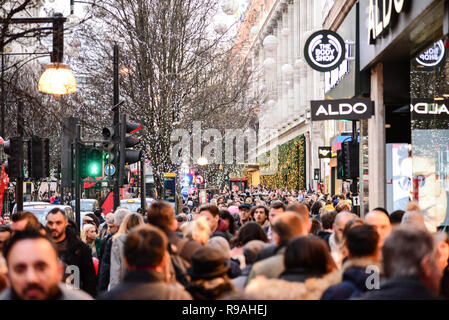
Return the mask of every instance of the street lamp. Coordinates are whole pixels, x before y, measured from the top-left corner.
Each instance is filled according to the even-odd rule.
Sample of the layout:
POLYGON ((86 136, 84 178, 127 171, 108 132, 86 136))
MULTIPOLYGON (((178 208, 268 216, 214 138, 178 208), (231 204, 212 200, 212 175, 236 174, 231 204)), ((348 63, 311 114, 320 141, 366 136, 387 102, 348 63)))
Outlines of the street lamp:
POLYGON ((53 26, 53 51, 51 55, 51 64, 47 65, 44 72, 40 78, 38 86, 39 91, 57 96, 64 94, 74 93, 76 90, 76 80, 68 66, 63 63, 64 30, 64 23, 67 19, 60 13, 56 13, 52 18, 20 18, 0 19, 0 23, 17 24, 51 23, 53 26))
POLYGON ((199 158, 197 162, 198 165, 203 166, 207 165, 208 163, 207 157, 206 159, 203 155, 202 157, 199 158))

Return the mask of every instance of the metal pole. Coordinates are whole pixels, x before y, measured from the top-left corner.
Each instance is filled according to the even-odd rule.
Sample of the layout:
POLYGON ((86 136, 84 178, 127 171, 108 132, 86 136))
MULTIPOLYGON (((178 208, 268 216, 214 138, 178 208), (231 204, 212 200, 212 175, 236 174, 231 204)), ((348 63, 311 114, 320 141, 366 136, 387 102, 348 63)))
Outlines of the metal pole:
MULTIPOLYGON (((113 120, 114 134, 113 141, 118 142, 120 138, 120 120, 119 97, 120 93, 119 88, 119 49, 117 44, 114 44, 113 49, 113 106, 114 104, 113 113, 113 120)), ((120 193, 119 178, 121 175, 121 170, 119 164, 120 160, 119 153, 119 148, 116 142, 113 150, 114 158, 114 164, 116 168, 116 172, 113 178, 113 190, 114 208, 114 212, 120 205, 120 193)))
POLYGON ((146 212, 146 192, 145 173, 145 156, 142 156, 140 164, 141 170, 141 180, 140 184, 141 184, 140 188, 141 194, 141 207, 144 213, 146 212))
POLYGON ((5 66, 4 68, 5 62, 4 51, 3 38, 2 41, 0 48, 1 52, 1 80, 0 78, 1 85, 0 83, 1 89, 1 95, 0 99, 1 107, 0 114, 1 112, 1 131, 0 133, 2 138, 5 138, 5 109, 6 99, 4 81, 4 72, 5 66))
POLYGON ((79 124, 77 124, 76 127, 75 150, 75 205, 76 223, 79 229, 78 231, 80 231, 81 226, 80 215, 80 198, 81 194, 80 186, 81 182, 80 175, 80 154, 81 132, 81 128, 79 124))
POLYGON ((18 135, 21 142, 19 146, 19 164, 20 168, 19 172, 19 176, 17 179, 17 189, 16 193, 17 211, 23 211, 23 189, 24 179, 23 175, 24 153, 23 144, 24 136, 23 129, 24 131, 23 116, 23 100, 19 99, 17 111, 17 125, 18 135))

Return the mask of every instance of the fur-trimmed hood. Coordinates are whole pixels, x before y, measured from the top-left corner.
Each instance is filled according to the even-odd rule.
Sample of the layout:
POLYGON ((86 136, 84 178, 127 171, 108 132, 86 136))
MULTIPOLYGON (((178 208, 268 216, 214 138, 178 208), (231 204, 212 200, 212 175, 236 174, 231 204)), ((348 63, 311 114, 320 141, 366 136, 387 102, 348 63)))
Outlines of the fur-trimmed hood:
POLYGON ((245 293, 249 294, 261 300, 319 300, 325 291, 330 287, 341 282, 343 277, 343 274, 347 269, 356 267, 363 268, 370 266, 377 266, 382 274, 382 270, 379 263, 371 259, 363 259, 352 259, 345 262, 340 270, 335 271, 321 278, 310 278, 303 283, 295 282, 291 282, 279 279, 268 279, 262 276, 258 276, 247 285, 245 289, 245 293))

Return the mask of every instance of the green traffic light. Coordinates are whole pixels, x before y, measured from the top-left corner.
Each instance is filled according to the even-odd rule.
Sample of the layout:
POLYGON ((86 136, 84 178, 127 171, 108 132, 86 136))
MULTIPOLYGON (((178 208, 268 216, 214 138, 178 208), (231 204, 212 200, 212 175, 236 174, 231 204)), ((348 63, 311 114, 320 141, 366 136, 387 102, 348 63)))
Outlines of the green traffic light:
POLYGON ((99 174, 99 169, 96 163, 93 163, 90 168, 90 170, 89 170, 91 175, 93 176, 97 176, 95 175, 99 174))

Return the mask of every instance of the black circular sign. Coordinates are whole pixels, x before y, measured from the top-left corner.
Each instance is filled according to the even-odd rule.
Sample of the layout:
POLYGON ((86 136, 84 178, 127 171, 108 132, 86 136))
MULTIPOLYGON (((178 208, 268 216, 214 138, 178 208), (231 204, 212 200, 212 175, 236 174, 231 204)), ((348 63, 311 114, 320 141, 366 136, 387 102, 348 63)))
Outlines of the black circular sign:
POLYGON ((326 72, 331 71, 338 67, 344 60, 346 56, 346 49, 344 40, 335 32, 328 30, 322 30, 312 34, 305 43, 304 52, 305 58, 308 64, 315 70, 322 72, 326 72))
POLYGON ((416 63, 418 67, 427 70, 441 66, 445 59, 446 53, 446 49, 443 41, 441 40, 432 45, 431 47, 419 54, 416 58, 416 63))

